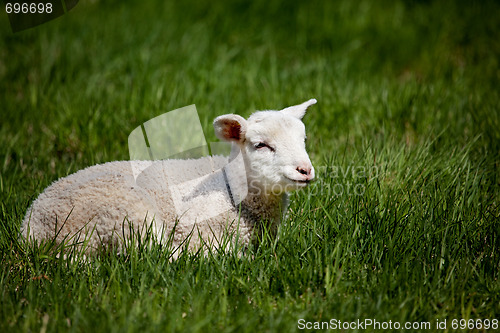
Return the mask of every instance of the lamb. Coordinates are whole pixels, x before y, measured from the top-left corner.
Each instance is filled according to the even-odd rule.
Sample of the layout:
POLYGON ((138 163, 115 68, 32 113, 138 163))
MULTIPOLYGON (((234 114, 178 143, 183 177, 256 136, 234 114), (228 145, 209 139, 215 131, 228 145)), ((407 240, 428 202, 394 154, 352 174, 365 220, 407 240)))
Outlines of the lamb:
POLYGON ((101 246, 122 245, 131 232, 149 229, 161 243, 168 239, 173 249, 179 249, 188 240, 188 250, 194 251, 204 246, 216 247, 225 236, 229 235, 244 247, 256 240, 255 234, 263 228, 275 232, 287 209, 289 192, 306 187, 314 178, 314 169, 305 148, 305 127, 302 121, 308 107, 316 103, 315 99, 278 111, 257 111, 246 120, 237 114, 228 114, 217 117, 213 123, 216 136, 223 141, 231 143, 231 157, 218 156, 181 160, 133 161, 135 168, 143 168, 137 178, 132 171, 131 161, 116 161, 89 167, 56 181, 43 191, 28 209, 22 223, 21 232, 25 239, 34 241, 53 240, 58 243, 85 238, 89 249, 93 250, 101 246))

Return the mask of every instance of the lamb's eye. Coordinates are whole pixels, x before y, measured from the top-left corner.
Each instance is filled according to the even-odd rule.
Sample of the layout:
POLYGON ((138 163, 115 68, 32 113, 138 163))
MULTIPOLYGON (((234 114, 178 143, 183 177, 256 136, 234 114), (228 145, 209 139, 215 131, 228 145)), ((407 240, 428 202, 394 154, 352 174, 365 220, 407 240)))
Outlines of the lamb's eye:
POLYGON ((254 145, 255 149, 261 149, 266 148, 270 150, 270 151, 274 151, 274 149, 270 146, 267 144, 263 142, 260 142, 254 145))

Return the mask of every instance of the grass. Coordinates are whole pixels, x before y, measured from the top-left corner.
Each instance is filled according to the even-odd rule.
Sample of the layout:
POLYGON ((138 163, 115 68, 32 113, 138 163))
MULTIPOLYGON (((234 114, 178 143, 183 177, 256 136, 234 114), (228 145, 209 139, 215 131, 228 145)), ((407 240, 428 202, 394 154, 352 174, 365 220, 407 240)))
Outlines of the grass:
POLYGON ((452 319, 500 319, 500 114, 499 110, 500 8, 498 2, 432 1, 352 1, 320 2, 239 1, 202 3, 189 1, 136 3, 131 1, 82 2, 62 18, 17 34, 11 34, 6 15, 0 15, 0 252, 1 331, 222 331, 298 331, 300 318, 309 321, 374 319, 380 322, 430 322, 437 332, 436 321, 447 319, 447 331, 452 331, 452 319), (288 217, 279 230, 279 240, 264 239, 261 246, 240 257, 232 253, 204 256, 183 254, 175 263, 168 260, 168 251, 157 244, 131 248, 127 256, 104 252, 84 260, 57 258, 49 248, 20 243, 17 236, 23 215, 31 201, 52 181, 89 165, 128 157, 127 135, 147 119, 182 106, 196 103, 208 141, 216 141, 210 123, 216 115, 233 112, 248 116, 254 109, 281 108, 314 97, 320 102, 307 114, 308 149, 318 172, 318 181, 307 190, 295 193, 288 217))

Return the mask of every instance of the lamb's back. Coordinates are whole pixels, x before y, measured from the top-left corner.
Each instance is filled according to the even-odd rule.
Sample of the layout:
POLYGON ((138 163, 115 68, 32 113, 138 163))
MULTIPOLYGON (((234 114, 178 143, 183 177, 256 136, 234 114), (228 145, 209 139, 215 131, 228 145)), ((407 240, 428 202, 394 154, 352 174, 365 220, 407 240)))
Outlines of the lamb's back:
POLYGON ((81 231, 88 232, 94 229, 91 237, 105 241, 111 240, 112 234, 121 231, 124 218, 133 223, 150 220, 157 213, 157 207, 146 190, 135 183, 130 163, 126 161, 118 161, 92 166, 65 177, 59 179, 46 188, 32 204, 28 210, 22 224, 22 234, 31 238, 39 240, 55 238, 60 241, 81 231))

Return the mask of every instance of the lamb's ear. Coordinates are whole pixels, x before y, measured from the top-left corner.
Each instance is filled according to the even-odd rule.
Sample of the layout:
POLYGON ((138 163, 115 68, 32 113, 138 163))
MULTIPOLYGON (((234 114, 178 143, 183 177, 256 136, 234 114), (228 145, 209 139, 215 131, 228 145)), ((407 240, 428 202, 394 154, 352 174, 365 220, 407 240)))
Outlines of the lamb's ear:
POLYGON ((234 114, 226 114, 228 115, 223 115, 216 118, 213 123, 214 130, 217 137, 222 140, 227 141, 241 142, 244 140, 247 127, 247 121, 242 117, 238 115, 234 114))
POLYGON ((317 103, 317 99, 311 99, 299 105, 297 105, 288 107, 280 111, 295 117, 299 119, 302 119, 306 112, 308 107, 312 105, 317 103))

